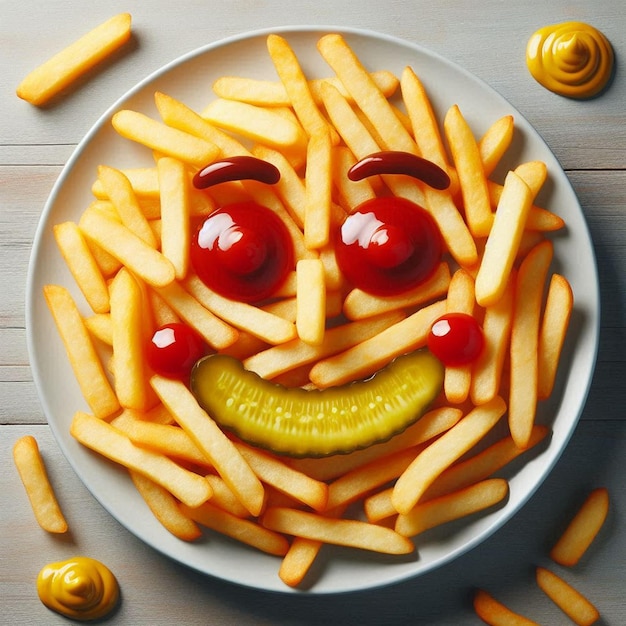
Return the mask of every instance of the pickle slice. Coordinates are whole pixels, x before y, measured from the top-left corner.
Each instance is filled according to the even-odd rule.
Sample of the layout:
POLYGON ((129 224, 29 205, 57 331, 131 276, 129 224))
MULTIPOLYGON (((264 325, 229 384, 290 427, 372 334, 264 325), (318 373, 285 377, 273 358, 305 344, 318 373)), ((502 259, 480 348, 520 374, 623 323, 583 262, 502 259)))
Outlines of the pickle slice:
POLYGON ((216 422, 248 443, 285 455, 318 457, 350 452, 388 439, 416 421, 438 394, 443 384, 443 365, 425 348, 400 357, 368 379, 322 390, 308 390, 284 387, 261 378, 256 373, 245 370, 240 361, 226 355, 212 355, 202 358, 194 367, 191 377, 191 389, 198 402, 216 422))

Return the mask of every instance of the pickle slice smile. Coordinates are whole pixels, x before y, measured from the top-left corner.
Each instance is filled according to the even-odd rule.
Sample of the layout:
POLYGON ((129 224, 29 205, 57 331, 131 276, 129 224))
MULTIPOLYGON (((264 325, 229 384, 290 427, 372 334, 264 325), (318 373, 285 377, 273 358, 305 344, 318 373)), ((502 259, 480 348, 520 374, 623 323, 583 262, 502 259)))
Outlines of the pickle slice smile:
POLYGON ((284 387, 263 379, 253 372, 245 370, 238 360, 222 355, 212 355, 199 360, 191 374, 191 389, 199 403, 217 423, 251 444, 290 456, 323 456, 350 452, 385 440, 402 431, 421 416, 440 391, 443 381, 443 366, 428 350, 420 350, 400 357, 369 379, 322 390, 308 390, 284 387))

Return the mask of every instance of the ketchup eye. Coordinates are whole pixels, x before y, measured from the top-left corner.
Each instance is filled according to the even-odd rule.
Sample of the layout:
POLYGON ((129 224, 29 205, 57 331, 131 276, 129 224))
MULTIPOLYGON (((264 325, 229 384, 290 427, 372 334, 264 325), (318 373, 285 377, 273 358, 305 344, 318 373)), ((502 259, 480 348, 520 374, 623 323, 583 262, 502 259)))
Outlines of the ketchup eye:
POLYGON ((338 265, 345 276, 357 287, 375 295, 393 295, 401 293, 424 282, 433 274, 441 260, 442 248, 440 232, 432 217, 422 208, 406 199, 395 197, 382 197, 363 202, 357 210, 346 218, 337 235, 335 250, 338 265))
POLYGON ((166 377, 183 379, 189 377, 193 365, 206 353, 206 346, 200 337, 186 325, 181 323, 172 323, 161 327, 155 331, 147 347, 147 359, 150 366, 155 372, 166 377))
POLYGON ((462 313, 449 313, 437 319, 432 326, 427 341, 428 349, 446 366, 458 366, 470 363, 479 357, 484 347, 484 337, 482 329, 473 316, 462 313))

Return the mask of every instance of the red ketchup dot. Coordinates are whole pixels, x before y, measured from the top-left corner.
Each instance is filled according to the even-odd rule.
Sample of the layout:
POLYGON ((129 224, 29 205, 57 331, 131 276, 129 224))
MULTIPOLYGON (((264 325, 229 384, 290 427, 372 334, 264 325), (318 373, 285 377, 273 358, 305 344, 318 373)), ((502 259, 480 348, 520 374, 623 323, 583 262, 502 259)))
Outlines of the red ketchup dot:
POLYGON ((429 278, 440 263, 442 252, 441 236, 434 220, 424 209, 406 199, 395 197, 383 197, 366 201, 353 213, 346 218, 339 230, 335 247, 337 262, 344 275, 357 287, 375 295, 396 295, 420 284, 429 278))
POLYGON ((203 282, 214 291, 228 298, 246 302, 254 302, 269 297, 280 286, 294 266, 294 253, 290 235, 284 223, 269 209, 253 202, 242 202, 223 207, 210 214, 199 226, 192 240, 191 249, 191 259, 194 270, 203 282))
POLYGON ((162 326, 155 331, 147 347, 147 362, 156 373, 167 377, 184 379, 188 377, 195 362, 205 354, 206 348, 204 341, 189 327, 181 323, 173 323, 162 326))
POLYGON ((454 367, 469 364, 479 357, 484 347, 484 335, 480 326, 473 316, 462 313, 449 313, 437 319, 432 326, 427 341, 428 348, 444 365, 454 367))

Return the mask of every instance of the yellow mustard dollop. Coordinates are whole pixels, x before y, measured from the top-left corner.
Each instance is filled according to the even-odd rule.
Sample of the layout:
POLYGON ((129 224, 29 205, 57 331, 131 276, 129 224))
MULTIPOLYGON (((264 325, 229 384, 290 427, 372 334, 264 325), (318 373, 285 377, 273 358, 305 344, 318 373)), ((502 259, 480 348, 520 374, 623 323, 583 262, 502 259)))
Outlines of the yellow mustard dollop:
POLYGON ((116 605, 119 599, 119 586, 116 578, 108 568, 97 560, 87 557, 76 557, 65 561, 48 564, 40 571, 37 581, 38 594, 42 602, 49 608, 67 617, 83 621, 98 619, 109 613, 116 605))
POLYGON ((570 21, 540 28, 529 39, 526 51, 526 59, 528 67, 535 80, 548 89, 558 94, 572 98, 583 99, 597 95, 607 84, 613 73, 614 54, 611 44, 604 34, 594 27, 582 22, 570 21))

